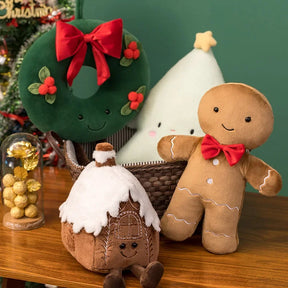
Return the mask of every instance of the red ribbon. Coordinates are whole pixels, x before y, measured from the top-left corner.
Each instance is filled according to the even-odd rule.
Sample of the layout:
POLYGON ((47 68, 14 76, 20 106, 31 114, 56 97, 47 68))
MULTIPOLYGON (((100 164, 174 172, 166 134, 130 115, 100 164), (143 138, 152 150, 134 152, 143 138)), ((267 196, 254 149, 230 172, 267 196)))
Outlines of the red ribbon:
POLYGON ((75 77, 77 76, 84 62, 87 49, 87 43, 91 44, 97 71, 97 84, 102 85, 110 76, 110 70, 105 58, 105 54, 119 59, 121 55, 122 45, 122 32, 123 28, 122 19, 118 19, 98 25, 91 33, 86 34, 70 24, 59 21, 56 24, 56 51, 57 61, 61 61, 65 59, 73 56, 72 60, 68 69, 67 76, 68 85, 71 86, 75 77))
POLYGON ((27 116, 21 116, 14 114, 9 113, 0 111, 0 114, 3 116, 12 120, 14 120, 18 121, 21 126, 23 126, 25 121, 29 119, 29 117, 27 116))
POLYGON ((223 145, 221 144, 214 138, 210 135, 207 134, 203 139, 201 146, 201 148, 202 154, 205 160, 210 159, 216 157, 222 150, 230 166, 232 166, 238 163, 242 157, 245 152, 245 146, 242 144, 223 145))

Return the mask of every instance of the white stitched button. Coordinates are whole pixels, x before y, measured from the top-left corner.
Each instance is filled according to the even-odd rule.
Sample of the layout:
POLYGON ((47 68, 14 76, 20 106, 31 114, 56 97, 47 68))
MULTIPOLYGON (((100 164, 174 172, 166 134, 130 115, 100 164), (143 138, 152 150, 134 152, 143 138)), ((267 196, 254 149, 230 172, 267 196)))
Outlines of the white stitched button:
POLYGON ((208 184, 213 184, 213 179, 212 178, 208 178, 207 181, 208 184))
POLYGON ((214 166, 220 165, 219 164, 219 160, 217 159, 213 159, 213 162, 212 162, 214 166))

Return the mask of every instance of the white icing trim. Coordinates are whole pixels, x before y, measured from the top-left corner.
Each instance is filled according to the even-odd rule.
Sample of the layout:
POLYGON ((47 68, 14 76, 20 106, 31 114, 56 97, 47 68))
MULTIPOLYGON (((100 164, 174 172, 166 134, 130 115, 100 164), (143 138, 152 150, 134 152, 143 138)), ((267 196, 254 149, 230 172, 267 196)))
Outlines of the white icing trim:
POLYGON ((192 223, 194 222, 188 222, 188 221, 184 219, 180 219, 175 216, 174 214, 170 213, 168 213, 167 216, 172 216, 176 221, 183 222, 188 225, 190 225, 194 224, 195 226, 196 222, 192 223))
POLYGON ((115 158, 116 154, 114 150, 110 151, 96 151, 96 149, 93 153, 93 159, 94 159, 99 163, 103 164, 104 163, 109 159, 115 158))
POLYGON ((144 188, 133 174, 121 166, 110 166, 96 167, 94 161, 86 166, 75 182, 65 202, 59 207, 61 223, 67 222, 73 225, 73 233, 79 233, 84 228, 87 233, 93 233, 95 237, 101 232, 102 228, 108 225, 109 213, 111 217, 119 217, 120 202, 127 202, 131 195, 132 201, 140 203, 140 208, 139 215, 144 218, 146 227, 153 226, 156 231, 160 232, 160 221, 157 214, 152 205, 144 188))
POLYGON ((203 197, 203 196, 198 193, 193 193, 187 188, 179 188, 179 187, 177 188, 181 191, 185 190, 192 196, 198 196, 202 201, 206 202, 210 202, 216 206, 225 207, 232 211, 235 210, 240 211, 239 207, 235 206, 236 207, 232 207, 225 203, 217 203, 215 200, 211 199, 207 199, 203 197))
POLYGON ((262 192, 262 187, 265 186, 266 182, 266 180, 270 178, 271 174, 271 171, 273 170, 269 169, 268 171, 268 175, 264 178, 263 182, 259 187, 259 192, 262 192))
POLYGON ((220 233, 218 234, 212 231, 206 230, 204 232, 213 234, 215 236, 219 237, 232 238, 233 236, 228 235, 224 233, 220 233))
POLYGON ((170 140, 171 144, 171 149, 170 150, 171 154, 171 158, 174 159, 175 159, 175 155, 173 151, 174 145, 175 145, 174 141, 176 138, 176 136, 175 136, 170 140))

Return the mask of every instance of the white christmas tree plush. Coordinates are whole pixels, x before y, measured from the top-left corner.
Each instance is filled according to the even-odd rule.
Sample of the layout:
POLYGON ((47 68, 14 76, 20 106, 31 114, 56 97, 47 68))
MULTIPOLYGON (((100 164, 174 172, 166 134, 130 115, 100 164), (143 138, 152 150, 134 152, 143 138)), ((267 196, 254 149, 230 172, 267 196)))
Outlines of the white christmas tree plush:
POLYGON ((216 41, 212 36, 212 32, 208 31, 204 33, 197 33, 194 45, 194 49, 173 66, 153 88, 144 106, 137 119, 136 125, 137 131, 134 135, 118 153, 117 158, 117 163, 132 163, 154 161, 160 161, 161 159, 157 152, 157 142, 164 136, 171 134, 193 135, 200 136, 204 135, 199 125, 197 111, 200 100, 206 91, 215 86, 224 83, 223 77, 220 69, 210 47, 216 45, 216 41))

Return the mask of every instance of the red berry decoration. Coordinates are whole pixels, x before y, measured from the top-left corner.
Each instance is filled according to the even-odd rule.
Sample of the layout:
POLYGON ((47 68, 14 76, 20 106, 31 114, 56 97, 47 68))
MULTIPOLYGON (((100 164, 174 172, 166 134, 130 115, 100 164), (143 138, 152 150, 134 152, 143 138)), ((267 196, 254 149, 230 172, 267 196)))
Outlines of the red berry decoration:
POLYGON ((57 91, 57 87, 55 86, 50 86, 48 89, 48 94, 52 94, 51 95, 56 93, 57 91))
POLYGON ((133 91, 129 93, 128 96, 129 101, 133 102, 136 101, 137 101, 138 97, 138 93, 133 91))
POLYGON ((137 43, 136 41, 132 41, 128 44, 128 48, 133 49, 131 50, 136 50, 138 48, 137 43))
POLYGON ((48 92, 49 87, 45 84, 41 84, 43 85, 40 85, 38 91, 40 95, 46 95, 48 92))
POLYGON ((141 93, 137 93, 137 101, 138 103, 142 103, 144 99, 144 95, 141 93))
POLYGON ((125 49, 124 52, 124 57, 128 59, 132 59, 134 55, 134 53, 132 49, 125 49))
POLYGON ((137 110, 137 109, 139 106, 139 102, 134 101, 136 102, 131 102, 130 107, 131 110, 137 110))
POLYGON ((144 100, 144 96, 146 91, 146 86, 143 85, 138 88, 137 91, 133 91, 129 92, 127 96, 129 101, 121 108, 121 115, 125 116, 131 114, 133 110, 134 111, 138 109, 140 105, 144 100))
POLYGON ((133 51, 133 59, 135 60, 139 58, 140 54, 140 53, 139 49, 137 49, 133 51))
POLYGON ((56 98, 57 87, 55 85, 55 81, 54 77, 50 76, 50 72, 48 68, 45 66, 40 69, 40 70, 38 74, 39 79, 42 83, 32 83, 32 84, 28 86, 28 90, 31 94, 44 96, 45 100, 48 104, 52 104, 55 102, 56 98))
POLYGON ((50 86, 54 86, 55 85, 55 81, 53 77, 50 76, 48 77, 44 80, 44 84, 45 84, 50 87, 50 86))
POLYGON ((127 59, 133 59, 135 60, 139 58, 140 54, 140 49, 139 51, 137 43, 136 41, 132 41, 128 44, 127 49, 124 50, 124 57, 127 59))

